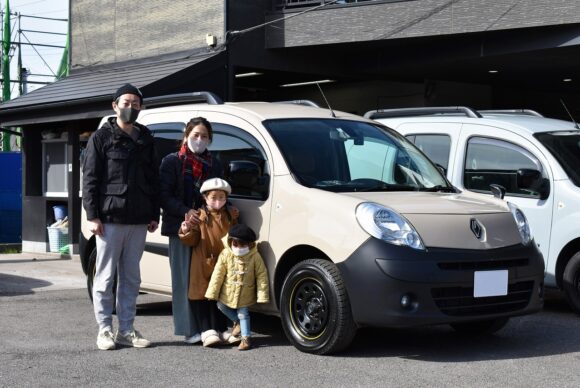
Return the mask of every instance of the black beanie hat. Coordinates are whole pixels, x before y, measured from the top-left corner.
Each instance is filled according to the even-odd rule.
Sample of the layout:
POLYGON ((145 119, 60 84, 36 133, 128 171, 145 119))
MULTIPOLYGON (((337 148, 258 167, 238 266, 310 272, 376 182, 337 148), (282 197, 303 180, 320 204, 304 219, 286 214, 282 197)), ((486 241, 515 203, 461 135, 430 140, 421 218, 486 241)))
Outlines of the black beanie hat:
POLYGON ((250 228, 244 224, 236 224, 231 227, 229 231, 229 238, 239 240, 247 243, 256 242, 256 235, 254 231, 250 228))
POLYGON ((114 94, 113 97, 113 101, 117 101, 117 99, 121 96, 125 94, 132 94, 138 96, 140 99, 140 103, 144 102, 143 101, 143 96, 140 90, 136 87, 131 84, 127 83, 119 88, 114 94))

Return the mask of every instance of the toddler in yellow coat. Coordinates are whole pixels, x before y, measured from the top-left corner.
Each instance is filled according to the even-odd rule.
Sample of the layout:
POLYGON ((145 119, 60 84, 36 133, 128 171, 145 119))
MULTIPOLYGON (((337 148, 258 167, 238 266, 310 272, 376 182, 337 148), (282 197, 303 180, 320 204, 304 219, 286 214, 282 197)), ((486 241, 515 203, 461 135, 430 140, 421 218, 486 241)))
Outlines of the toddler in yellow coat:
POLYGON ((210 280, 205 297, 211 300, 218 300, 217 304, 220 311, 234 322, 230 343, 240 342, 238 350, 247 350, 251 348, 251 341, 250 319, 248 307, 256 303, 267 303, 269 299, 269 287, 267 271, 262 258, 257 249, 255 231, 243 224, 236 224, 230 228, 226 245, 220 254, 210 280), (241 330, 241 339, 239 336, 241 330))

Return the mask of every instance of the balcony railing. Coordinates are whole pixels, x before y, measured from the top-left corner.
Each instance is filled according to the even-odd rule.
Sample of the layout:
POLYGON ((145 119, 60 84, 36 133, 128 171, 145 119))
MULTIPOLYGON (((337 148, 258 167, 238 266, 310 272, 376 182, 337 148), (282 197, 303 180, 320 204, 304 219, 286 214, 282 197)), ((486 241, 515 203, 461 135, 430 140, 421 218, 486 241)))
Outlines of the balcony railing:
MULTIPOLYGON (((276 0, 276 9, 280 10, 281 9, 285 9, 303 7, 309 7, 331 3, 334 1, 330 0, 276 0)), ((352 3, 358 3, 368 1, 378 1, 376 0, 338 0, 333 4, 342 5, 352 3)))

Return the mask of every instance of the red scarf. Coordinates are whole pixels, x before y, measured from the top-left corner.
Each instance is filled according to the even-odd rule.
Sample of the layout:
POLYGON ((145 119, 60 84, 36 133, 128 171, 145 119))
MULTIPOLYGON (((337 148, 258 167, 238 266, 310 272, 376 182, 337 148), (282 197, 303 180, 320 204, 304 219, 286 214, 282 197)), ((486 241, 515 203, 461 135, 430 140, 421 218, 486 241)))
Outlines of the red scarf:
POLYGON ((199 189, 201 185, 208 177, 212 164, 212 157, 209 151, 205 150, 202 154, 194 154, 187 146, 187 144, 183 144, 178 153, 179 159, 183 161, 182 166, 182 174, 186 180, 188 175, 192 178, 195 186, 199 189))

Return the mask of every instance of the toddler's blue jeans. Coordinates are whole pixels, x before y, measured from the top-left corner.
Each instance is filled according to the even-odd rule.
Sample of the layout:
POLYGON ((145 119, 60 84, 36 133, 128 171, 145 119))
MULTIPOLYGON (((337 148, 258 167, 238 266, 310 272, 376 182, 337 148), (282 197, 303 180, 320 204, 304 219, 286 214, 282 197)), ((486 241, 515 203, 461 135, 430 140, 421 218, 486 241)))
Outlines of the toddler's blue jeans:
POLYGON ((237 309, 233 309, 218 301, 217 304, 218 309, 226 316, 233 321, 239 320, 240 323, 241 333, 242 336, 247 337, 251 336, 250 323, 250 318, 249 311, 248 307, 242 307, 237 309))

